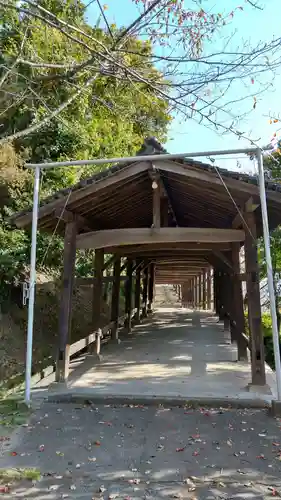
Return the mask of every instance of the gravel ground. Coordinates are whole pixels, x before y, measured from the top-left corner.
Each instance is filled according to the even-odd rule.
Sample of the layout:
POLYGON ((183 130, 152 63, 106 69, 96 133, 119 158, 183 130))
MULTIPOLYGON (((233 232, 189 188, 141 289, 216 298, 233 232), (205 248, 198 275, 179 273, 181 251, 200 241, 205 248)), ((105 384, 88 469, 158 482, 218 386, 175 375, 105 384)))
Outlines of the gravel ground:
POLYGON ((2 499, 19 499, 54 500, 63 498, 71 500, 121 499, 125 500, 178 498, 195 500, 236 499, 265 499, 281 496, 281 420, 272 419, 263 410, 205 409, 131 406, 59 404, 43 403, 26 424, 8 441, 2 443, 3 452, 0 463, 0 468, 37 468, 41 474, 41 480, 32 482, 25 479, 10 484, 3 482, 2 489, 2 499), (5 483, 7 492, 3 493, 5 483))

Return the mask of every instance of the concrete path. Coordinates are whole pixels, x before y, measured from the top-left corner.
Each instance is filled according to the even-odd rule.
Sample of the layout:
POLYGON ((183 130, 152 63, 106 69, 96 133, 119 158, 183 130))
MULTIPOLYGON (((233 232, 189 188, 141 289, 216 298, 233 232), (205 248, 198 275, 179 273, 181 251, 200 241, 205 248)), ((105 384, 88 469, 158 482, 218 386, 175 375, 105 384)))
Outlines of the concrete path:
POLYGON ((58 405, 45 402, 35 413, 27 426, 22 428, 10 445, 5 446, 5 451, 0 461, 0 468, 36 468, 42 478, 33 482, 25 480, 10 483, 2 481, 2 489, 6 486, 7 492, 0 496, 6 500, 57 500, 61 499, 76 500, 153 500, 162 499, 219 500, 267 500, 281 495, 281 421, 270 418, 264 410, 220 410, 159 407, 62 404, 58 405))
POLYGON ((67 392, 99 398, 103 396, 146 398, 174 398, 210 400, 248 400, 271 401, 276 395, 275 379, 271 369, 267 366, 267 382, 271 389, 267 394, 248 390, 248 385, 251 381, 250 362, 237 362, 237 349, 230 341, 230 334, 223 331, 223 325, 210 313, 194 313, 185 309, 173 308, 162 308, 157 310, 150 320, 134 328, 131 335, 123 335, 120 345, 110 344, 102 346, 102 362, 96 362, 91 356, 75 361, 76 368, 71 372, 67 392))

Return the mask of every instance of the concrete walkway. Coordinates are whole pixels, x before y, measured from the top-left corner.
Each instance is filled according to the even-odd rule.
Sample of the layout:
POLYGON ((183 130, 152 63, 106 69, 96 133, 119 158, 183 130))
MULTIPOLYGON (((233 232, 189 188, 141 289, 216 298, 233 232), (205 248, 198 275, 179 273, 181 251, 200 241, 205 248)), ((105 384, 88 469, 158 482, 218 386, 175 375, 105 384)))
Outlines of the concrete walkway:
POLYGON ((269 402, 276 397, 276 386, 274 374, 267 365, 267 383, 271 390, 266 393, 251 391, 247 387, 251 380, 250 363, 237 361, 237 350, 235 345, 231 344, 229 332, 223 332, 223 325, 210 313, 205 312, 197 313, 177 308, 159 308, 148 321, 134 328, 131 335, 124 334, 119 345, 109 343, 102 348, 102 359, 99 363, 91 357, 85 357, 77 360, 70 376, 68 388, 62 392, 99 399, 103 397, 129 397, 143 399, 161 398, 190 400, 231 401, 246 401, 269 402))
POLYGON ((7 485, 7 493, 2 493, 3 500, 110 500, 169 500, 174 498, 185 500, 269 500, 274 496, 281 497, 281 476, 280 421, 269 418, 265 410, 248 409, 244 410, 222 409, 214 410, 132 405, 55 404, 44 402, 26 425, 19 430, 14 438, 4 446, 5 450, 0 460, 0 469, 22 470, 36 468, 41 479, 32 482, 25 479, 9 482, 0 479, 0 490, 7 485))

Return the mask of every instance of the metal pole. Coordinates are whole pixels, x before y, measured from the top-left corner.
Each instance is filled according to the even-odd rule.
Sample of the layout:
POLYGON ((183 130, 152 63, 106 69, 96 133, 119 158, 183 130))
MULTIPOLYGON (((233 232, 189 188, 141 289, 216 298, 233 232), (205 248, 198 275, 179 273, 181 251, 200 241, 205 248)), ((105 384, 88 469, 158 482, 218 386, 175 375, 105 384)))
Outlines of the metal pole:
POLYGON ((259 176, 259 183, 261 204, 263 227, 266 261, 267 269, 268 285, 272 323, 272 330, 274 350, 275 366, 277 385, 278 400, 281 400, 281 366, 279 342, 279 336, 276 311, 276 305, 274 287, 274 278, 273 274, 270 244, 270 238, 268 222, 268 218, 266 196, 264 177, 263 161, 263 157, 261 149, 258 149, 256 154, 257 156, 259 176))
POLYGON ((26 349, 26 362, 25 385, 25 400, 28 405, 30 403, 31 381, 32 359, 33 334, 34 312, 35 293, 36 275, 36 256, 37 234, 38 213, 39 201, 40 173, 40 167, 37 166, 35 170, 34 183, 33 203, 32 224, 31 256, 30 265, 29 293, 28 312, 27 346, 26 349))
MULTIPOLYGON (((35 168, 39 166, 45 169, 48 168, 59 167, 76 166, 96 164, 94 165, 103 164, 118 163, 120 164, 144 161, 151 161, 156 162, 159 160, 165 160, 182 159, 184 158, 192 160, 192 157, 204 157, 215 156, 244 153, 245 154, 256 154, 257 150, 257 146, 253 148, 235 149, 231 150, 196 152, 182 153, 170 154, 166 153, 147 155, 139 155, 127 157, 121 157, 86 160, 78 160, 43 163, 28 163, 24 166, 28 168, 35 168)), ((264 151, 270 150, 269 148, 265 148, 264 151)))

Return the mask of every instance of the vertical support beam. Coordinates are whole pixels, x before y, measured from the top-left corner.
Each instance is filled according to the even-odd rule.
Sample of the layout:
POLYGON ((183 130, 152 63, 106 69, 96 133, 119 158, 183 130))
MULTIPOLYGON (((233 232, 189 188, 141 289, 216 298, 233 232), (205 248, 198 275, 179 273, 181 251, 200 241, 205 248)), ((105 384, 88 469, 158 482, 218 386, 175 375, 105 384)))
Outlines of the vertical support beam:
POLYGON ((233 319, 235 323, 235 329, 236 331, 235 336, 237 341, 238 355, 238 361, 247 360, 247 345, 245 340, 243 337, 243 333, 245 333, 245 326, 244 307, 243 302, 242 283, 240 279, 240 261, 239 257, 240 249, 240 243, 232 243, 232 253, 233 279, 233 319))
POLYGON ((205 271, 203 271, 202 276, 202 281, 203 295, 202 299, 203 305, 202 303, 203 309, 204 310, 208 309, 207 308, 207 272, 205 271))
POLYGON ((145 318, 147 315, 147 307, 148 289, 148 267, 146 264, 143 271, 143 282, 142 301, 142 313, 145 318))
POLYGON ((208 310, 211 310, 211 268, 209 267, 207 271, 206 282, 206 290, 207 300, 207 304, 206 306, 208 310))
POLYGON ((160 202, 161 208, 160 206, 161 212, 161 227, 168 227, 169 223, 169 205, 168 198, 166 197, 162 197, 160 202))
POLYGON ((259 279, 258 257, 255 215, 254 212, 245 212, 244 216, 247 227, 245 227, 245 255, 246 275, 248 302, 248 310, 251 345, 251 358, 252 380, 252 385, 259 385, 261 386, 266 384, 265 368, 264 349, 261 313, 259 279))
POLYGON ((118 342, 118 324, 119 312, 120 290, 120 281, 121 263, 121 259, 120 257, 115 260, 114 265, 113 274, 114 278, 112 286, 112 290, 111 313, 111 321, 114 321, 114 325, 112 329, 111 336, 111 340, 118 342))
POLYGON ((161 209, 160 202, 161 204, 160 184, 160 180, 158 181, 154 180, 152 184, 153 190, 153 227, 156 228, 160 228, 161 222, 161 209))
POLYGON ((198 309, 198 276, 195 276, 194 281, 194 308, 197 309, 198 309))
POLYGON ((66 382, 69 374, 69 353, 71 329, 71 310, 73 289, 75 265, 77 225, 76 221, 66 223, 65 231, 64 244, 63 273, 59 318, 58 353, 56 371, 56 382, 66 382))
POLYGON ((203 308, 202 307, 202 294, 203 296, 202 291, 202 274, 200 273, 198 278, 199 286, 199 295, 198 299, 199 303, 199 309, 203 308))
POLYGON ((135 305, 136 311, 135 318, 136 322, 139 322, 140 320, 140 302, 141 282, 141 268, 138 261, 138 266, 136 272, 135 292, 135 305))
POLYGON ((155 277, 155 264, 151 263, 149 267, 149 272, 148 291, 148 312, 151 313, 152 311, 152 305, 154 297, 154 293, 155 277))
POLYGON ((133 278, 132 274, 133 270, 133 263, 132 259, 128 259, 127 264, 127 279, 125 283, 125 307, 126 321, 126 325, 128 333, 130 333, 132 325, 131 326, 132 317, 131 319, 132 311, 132 290, 133 278))
MULTIPOLYGON (((103 279, 104 257, 104 249, 95 249, 94 269, 94 273, 93 294, 92 319, 93 329, 95 330, 100 329, 101 325, 102 302, 103 298, 103 279)), ((97 335, 95 344, 90 346, 90 353, 95 354, 99 356, 100 343, 97 335)))

